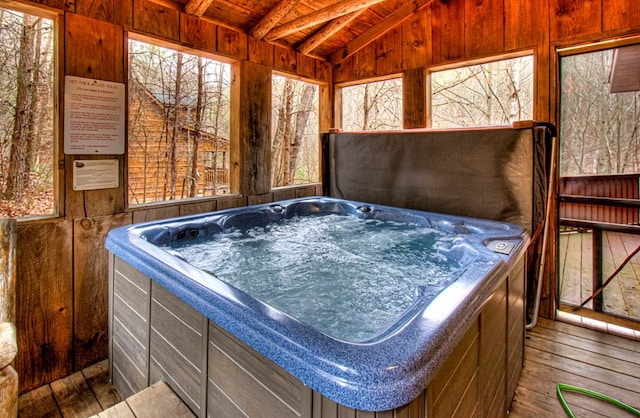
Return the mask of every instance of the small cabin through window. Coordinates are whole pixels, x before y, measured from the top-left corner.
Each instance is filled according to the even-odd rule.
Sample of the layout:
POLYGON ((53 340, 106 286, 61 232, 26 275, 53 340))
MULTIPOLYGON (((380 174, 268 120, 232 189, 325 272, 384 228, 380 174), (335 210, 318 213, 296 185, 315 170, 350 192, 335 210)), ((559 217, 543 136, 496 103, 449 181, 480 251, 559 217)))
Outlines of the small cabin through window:
POLYGON ((278 75, 273 75, 272 82, 272 187, 279 187, 319 182, 319 138, 318 103, 319 97, 317 84, 278 75))
POLYGON ((229 173, 230 65, 210 59, 136 40, 129 40, 129 121, 128 144, 128 198, 130 206, 180 199, 199 198, 229 193, 229 173))
POLYGON ((532 55, 431 72, 431 128, 449 128, 505 125, 520 120, 531 120, 533 116, 533 79, 534 61, 532 55))
POLYGON ((385 80, 375 81, 354 85, 341 87, 342 108, 341 106, 342 130, 385 130, 402 129, 402 78, 394 78, 385 80))
POLYGON ((54 160, 55 150, 54 84, 55 76, 55 38, 54 21, 41 16, 0 8, 2 27, 0 34, 0 124, 0 169, 2 173, 0 177, 0 215, 18 218, 55 215, 55 179, 57 168, 54 160))

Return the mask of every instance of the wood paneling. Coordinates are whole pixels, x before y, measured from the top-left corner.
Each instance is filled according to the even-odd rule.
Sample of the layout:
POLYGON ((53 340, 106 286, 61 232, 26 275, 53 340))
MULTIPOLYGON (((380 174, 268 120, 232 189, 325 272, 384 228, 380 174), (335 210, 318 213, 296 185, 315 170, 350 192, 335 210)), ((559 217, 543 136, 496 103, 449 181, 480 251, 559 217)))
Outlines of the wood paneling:
POLYGON ((65 17, 65 75, 70 75, 117 82, 124 82, 124 31, 122 27, 75 14, 67 13, 65 17))
POLYGON ((296 65, 297 72, 300 76, 312 78, 316 78, 315 71, 315 59, 306 55, 300 53, 296 53, 296 59, 297 67, 296 65))
POLYGON ((631 28, 636 28, 640 26, 640 2, 633 0, 618 0, 612 1, 603 0, 602 5, 603 9, 602 13, 603 17, 603 30, 606 31, 631 28))
POLYGON ((112 0, 75 0, 76 13, 82 15, 95 19, 123 26, 129 28, 133 26, 133 8, 132 1, 112 0))
MULTIPOLYGON (((124 82, 124 32, 122 27, 77 15, 67 13, 65 21, 65 69, 66 75, 70 75, 119 82, 124 82)), ((119 188, 82 191, 73 191, 73 164, 76 159, 92 159, 97 157, 89 156, 77 157, 65 155, 65 213, 71 217, 84 217, 106 215, 124 211, 123 181, 124 177, 124 156, 109 157, 103 156, 99 158, 117 158, 119 162, 119 188)))
POLYGON ((272 67, 274 63, 274 46, 267 42, 262 41, 252 37, 248 37, 248 57, 249 61, 267 66, 272 67))
POLYGON ((180 41, 191 48, 208 52, 215 53, 217 45, 217 25, 211 22, 200 19, 193 16, 181 13, 180 16, 180 41))
POLYGON ((217 52, 230 57, 238 59, 247 59, 248 53, 248 37, 247 35, 236 30, 219 25, 217 35, 217 52))
POLYGON ((57 378, 71 374, 74 370, 73 345, 73 295, 72 272, 72 222, 64 219, 38 223, 18 225, 17 279, 16 327, 18 331, 18 355, 16 359, 16 368, 20 377, 21 391, 32 389, 57 378))
POLYGON ((175 217, 179 216, 180 211, 179 206, 175 205, 165 206, 151 207, 143 209, 135 210, 133 213, 133 223, 136 223, 168 218, 175 217))
POLYGON ((596 33, 601 32, 602 10, 601 0, 550 0, 550 41, 557 41, 569 40, 596 33))
POLYGON ((108 287, 105 279, 108 275, 108 253, 104 246, 104 242, 109 231, 116 227, 130 224, 132 220, 131 212, 117 215, 89 218, 74 221, 73 267, 74 275, 74 333, 75 371, 108 357, 108 337, 107 333, 108 313, 108 287))
POLYGON ((374 41, 375 49, 376 74, 383 75, 396 74, 400 72, 402 67, 402 34, 400 28, 390 31, 374 41))
POLYGON ((514 0, 504 0, 504 42, 505 50, 515 50, 527 47, 534 47, 537 45, 543 45, 543 40, 548 37, 548 33, 549 21, 547 17, 549 0, 532 0, 528 1, 514 0))
POLYGON ((465 43, 465 55, 467 59, 484 56, 491 54, 502 52, 504 49, 504 7, 502 1, 488 0, 470 0, 464 1, 465 9, 464 13, 465 19, 465 29, 464 33, 465 43))
POLYGON ((456 60, 463 58, 465 49, 464 47, 465 5, 465 1, 452 1, 436 0, 432 5, 431 21, 432 37, 432 52, 433 56, 432 60, 433 64, 456 60))
POLYGON ((159 3, 147 0, 133 0, 133 25, 136 30, 161 37, 168 40, 178 41, 180 38, 179 22, 180 24, 179 10, 176 8, 171 8, 159 3))
POLYGON ((284 71, 290 73, 295 73, 297 68, 297 56, 296 52, 292 49, 283 47, 278 45, 274 45, 274 68, 278 70, 284 71))
POLYGON ((353 72, 355 78, 361 79, 376 76, 376 47, 374 42, 366 47, 361 49, 351 57, 354 58, 349 60, 354 67, 353 72))
POLYGON ((403 22, 401 29, 402 31, 402 69, 405 70, 419 68, 431 64, 431 58, 432 36, 430 25, 431 19, 431 8, 428 7, 416 13, 403 22))

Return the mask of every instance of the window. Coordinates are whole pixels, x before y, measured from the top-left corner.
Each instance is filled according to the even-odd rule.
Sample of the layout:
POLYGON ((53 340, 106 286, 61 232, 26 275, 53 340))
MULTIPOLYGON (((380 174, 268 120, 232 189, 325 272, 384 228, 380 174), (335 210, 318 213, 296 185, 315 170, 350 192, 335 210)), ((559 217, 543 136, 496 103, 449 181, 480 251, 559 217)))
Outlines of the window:
POLYGON ((220 195, 229 192, 229 128, 230 66, 224 63, 135 40, 129 40, 129 121, 128 144, 128 199, 130 206, 171 200, 220 195))
POLYGON ((0 8, 2 27, 0 34, 0 145, 0 187, 0 215, 8 217, 25 217, 51 215, 55 214, 54 180, 56 167, 54 163, 54 70, 55 66, 54 47, 54 26, 52 20, 41 17, 0 8))
POLYGON ((342 89, 342 130, 379 130, 402 129, 402 78, 391 79, 344 87, 342 89))
MULTIPOLYGON (((566 176, 578 175, 640 173, 640 160, 638 130, 640 126, 640 105, 637 91, 618 92, 612 93, 609 77, 611 72, 614 49, 603 50, 560 57, 561 97, 561 134, 561 175, 566 176)), ((640 46, 632 45, 623 48, 635 48, 640 51, 640 46)))
POLYGON ((310 183, 319 181, 319 132, 318 109, 318 85, 311 83, 275 75, 272 80, 272 186, 277 187, 310 183))
POLYGON ((431 73, 431 126, 435 128, 446 128, 467 127, 509 124, 518 120, 531 120, 533 116, 533 56, 515 58, 435 72, 431 73))

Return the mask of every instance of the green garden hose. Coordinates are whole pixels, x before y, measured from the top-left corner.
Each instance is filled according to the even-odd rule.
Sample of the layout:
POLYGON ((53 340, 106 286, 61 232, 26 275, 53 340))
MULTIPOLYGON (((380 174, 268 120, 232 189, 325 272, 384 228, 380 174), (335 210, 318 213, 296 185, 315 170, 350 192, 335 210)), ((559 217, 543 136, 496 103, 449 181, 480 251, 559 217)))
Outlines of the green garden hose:
POLYGON ((640 416, 640 410, 634 408, 620 401, 603 394, 590 390, 566 384, 558 383, 557 386, 557 395, 559 400, 565 411, 571 418, 575 418, 575 416, 566 402, 562 393, 563 390, 571 391, 583 394, 605 401, 617 407, 627 411, 637 416, 640 416))

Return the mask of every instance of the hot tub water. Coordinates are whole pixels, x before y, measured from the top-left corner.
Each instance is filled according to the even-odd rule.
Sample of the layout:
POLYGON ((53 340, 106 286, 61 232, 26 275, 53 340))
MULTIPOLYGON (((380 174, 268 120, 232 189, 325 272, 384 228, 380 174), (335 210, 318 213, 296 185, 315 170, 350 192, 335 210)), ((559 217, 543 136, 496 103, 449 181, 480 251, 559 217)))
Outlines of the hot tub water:
POLYGON ((475 252, 468 248, 458 247, 456 238, 460 234, 408 223, 331 214, 320 216, 295 216, 278 223, 244 229, 232 228, 209 237, 173 242, 162 248, 178 252, 186 261, 249 294, 253 297, 333 337, 352 342, 366 341, 383 331, 418 300, 415 296, 420 293, 420 303, 426 303, 457 278, 456 272, 472 259, 475 252))

